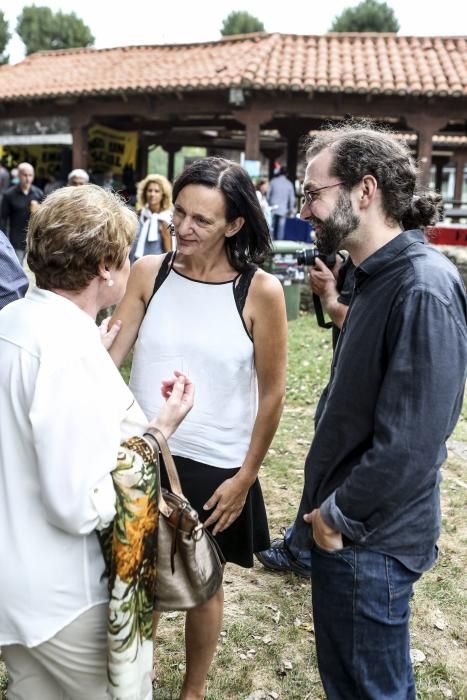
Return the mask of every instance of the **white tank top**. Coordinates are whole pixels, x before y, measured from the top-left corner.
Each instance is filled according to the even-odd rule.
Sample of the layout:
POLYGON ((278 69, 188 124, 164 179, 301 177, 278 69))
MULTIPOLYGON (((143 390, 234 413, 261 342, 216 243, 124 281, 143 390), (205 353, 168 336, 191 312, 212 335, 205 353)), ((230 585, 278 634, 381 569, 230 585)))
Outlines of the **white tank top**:
POLYGON ((223 283, 207 283, 190 279, 170 268, 168 275, 150 300, 135 346, 130 381, 130 388, 148 419, 154 418, 163 403, 160 390, 162 379, 170 378, 176 369, 188 374, 195 385, 195 399, 193 408, 169 441, 173 454, 221 468, 241 467, 249 446, 257 409, 257 389, 253 342, 248 334, 241 315, 242 302, 236 300, 234 293, 235 280, 223 283))

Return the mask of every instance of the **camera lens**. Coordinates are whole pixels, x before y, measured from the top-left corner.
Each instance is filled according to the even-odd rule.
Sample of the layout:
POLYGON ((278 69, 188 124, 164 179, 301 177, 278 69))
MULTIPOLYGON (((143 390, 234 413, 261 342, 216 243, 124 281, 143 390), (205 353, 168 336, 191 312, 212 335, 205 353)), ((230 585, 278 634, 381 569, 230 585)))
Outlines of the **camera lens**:
POLYGON ((303 266, 313 266, 316 258, 320 255, 317 248, 306 248, 304 249, 297 250, 295 255, 298 265, 303 266))

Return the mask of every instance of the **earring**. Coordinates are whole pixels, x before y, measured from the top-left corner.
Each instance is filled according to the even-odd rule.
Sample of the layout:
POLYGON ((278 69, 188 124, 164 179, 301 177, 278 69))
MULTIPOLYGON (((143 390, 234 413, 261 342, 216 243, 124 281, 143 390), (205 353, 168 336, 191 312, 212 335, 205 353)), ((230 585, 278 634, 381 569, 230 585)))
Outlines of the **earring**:
POLYGON ((109 287, 113 287, 114 283, 113 279, 109 278, 107 281, 107 286, 109 287))

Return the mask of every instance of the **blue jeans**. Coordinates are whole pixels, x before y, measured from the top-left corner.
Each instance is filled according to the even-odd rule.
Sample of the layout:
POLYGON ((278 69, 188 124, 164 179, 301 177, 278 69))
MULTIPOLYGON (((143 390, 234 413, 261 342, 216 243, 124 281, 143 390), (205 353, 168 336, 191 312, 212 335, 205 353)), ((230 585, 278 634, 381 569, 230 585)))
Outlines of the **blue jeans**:
POLYGON ((272 223, 273 231, 273 240, 284 240, 284 236, 286 220, 287 217, 284 215, 273 214, 273 219, 272 223))
POLYGON ((311 541, 308 535, 308 541, 305 543, 301 542, 297 534, 295 522, 285 530, 284 541, 288 549, 301 564, 305 567, 311 568, 311 541))
POLYGON ((410 655, 409 626, 410 602, 413 584, 421 575, 410 571, 395 558, 353 546, 329 553, 313 545, 312 554, 312 601, 319 672, 328 700, 415 700, 416 695, 410 655))

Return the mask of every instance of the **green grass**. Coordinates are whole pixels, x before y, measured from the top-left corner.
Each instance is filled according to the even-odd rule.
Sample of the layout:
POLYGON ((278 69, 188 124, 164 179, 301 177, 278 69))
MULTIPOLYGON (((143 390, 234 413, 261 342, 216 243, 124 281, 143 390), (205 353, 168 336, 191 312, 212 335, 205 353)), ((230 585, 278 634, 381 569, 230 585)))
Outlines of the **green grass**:
MULTIPOLYGON (((242 570, 233 566, 227 566, 225 619, 217 654, 210 672, 207 700, 244 699, 251 697, 278 698, 286 700, 320 700, 324 695, 317 671, 308 583, 291 575, 280 575, 268 572, 256 563, 253 570, 242 570), (292 669, 285 668, 284 661, 292 662, 292 669)), ((459 484, 465 470, 454 457, 446 466, 442 492, 447 534, 442 536, 440 561, 416 586, 412 623, 413 647, 424 652, 426 660, 415 665, 419 699, 427 700, 448 697, 460 700, 465 697, 463 679, 466 659, 462 647, 463 632, 462 617, 465 607, 461 560, 466 545, 462 509, 465 492, 459 484), (439 614, 446 623, 442 631, 434 626, 439 614)), ((313 317, 303 314, 289 325, 289 361, 286 405, 280 426, 262 469, 261 477, 273 537, 294 518, 302 489, 303 465, 313 431, 313 414, 318 397, 327 380, 331 359, 330 333, 318 328, 313 317)), ((160 700, 176 700, 183 673, 181 617, 169 623, 163 621, 156 657, 175 658, 177 662, 165 671, 161 666, 159 687, 154 696, 160 700)))
POLYGON ((289 323, 288 374, 287 387, 287 404, 291 406, 308 406, 315 405, 329 377, 332 353, 331 333, 318 327, 313 317, 306 313, 300 313, 299 318, 289 323))
POLYGON ((464 398, 463 408, 457 424, 454 431, 453 430, 452 439, 467 442, 467 400, 464 398))
MULTIPOLYGON (((250 571, 228 564, 225 575, 226 602, 224 622, 215 659, 210 672, 207 700, 281 699, 286 700, 325 700, 317 669, 310 601, 309 583, 290 575, 273 574, 256 563, 250 571)), ((464 681, 466 664, 464 619, 466 606, 464 574, 467 545, 465 467, 463 451, 450 451, 442 485, 443 527, 438 564, 421 578, 415 588, 412 622, 412 648, 423 652, 425 660, 415 665, 418 698, 422 700, 467 699, 464 681)), ((313 316, 303 314, 289 325, 289 360, 286 405, 279 429, 261 471, 261 478, 273 537, 295 517, 303 482, 303 465, 313 432, 313 415, 317 400, 327 381, 331 359, 331 340, 329 331, 319 329, 313 316)), ((183 614, 163 615, 160 625, 156 654, 159 680, 154 693, 155 700, 177 700, 183 676, 184 663, 183 614)), ((456 442, 467 441, 467 407, 464 403, 463 418, 453 436, 456 442)), ((6 689, 6 676, 0 672, 0 689, 6 689)), ((129 362, 121 372, 128 378, 129 362)))

